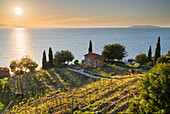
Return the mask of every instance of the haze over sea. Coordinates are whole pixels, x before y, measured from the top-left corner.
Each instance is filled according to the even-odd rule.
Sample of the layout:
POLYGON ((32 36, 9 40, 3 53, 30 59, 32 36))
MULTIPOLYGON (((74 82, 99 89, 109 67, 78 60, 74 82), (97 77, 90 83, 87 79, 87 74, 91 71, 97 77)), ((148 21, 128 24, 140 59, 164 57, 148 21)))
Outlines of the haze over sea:
POLYGON ((80 61, 84 58, 84 54, 87 54, 89 45, 89 40, 92 40, 93 46, 93 52, 101 54, 104 46, 108 44, 120 43, 120 44, 125 46, 128 53, 128 55, 125 59, 133 58, 137 55, 141 53, 147 54, 149 49, 150 44, 152 47, 152 55, 154 55, 157 41, 159 35, 161 38, 161 55, 165 55, 170 49, 170 28, 145 28, 147 29, 141 28, 85 28, 10 28, 12 29, 6 28, 7 29, 1 28, 0 31, 0 66, 9 67, 10 61, 15 60, 23 56, 28 55, 39 64, 40 68, 41 64, 43 52, 45 49, 48 58, 48 51, 49 47, 52 47, 54 55, 56 51, 66 50, 70 50, 74 54, 75 58, 80 61))

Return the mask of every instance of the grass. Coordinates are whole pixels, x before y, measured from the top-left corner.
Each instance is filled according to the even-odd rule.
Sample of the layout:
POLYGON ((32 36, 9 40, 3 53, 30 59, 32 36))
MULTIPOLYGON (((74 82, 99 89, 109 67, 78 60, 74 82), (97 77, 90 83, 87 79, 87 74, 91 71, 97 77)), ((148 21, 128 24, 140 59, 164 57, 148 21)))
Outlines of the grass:
MULTIPOLYGON (((132 65, 127 65, 123 67, 115 65, 116 64, 111 65, 107 64, 107 65, 101 67, 91 68, 86 68, 86 70, 95 73, 93 74, 97 74, 103 76, 107 78, 108 77, 117 78, 124 77, 124 78, 126 77, 130 77, 129 70, 130 69, 138 69, 139 67, 139 65, 135 65, 131 66, 132 65)), ((141 67, 143 74, 131 74, 131 77, 138 76, 143 76, 144 74, 144 73, 148 72, 151 68, 152 67, 145 66, 141 66, 141 67)))
POLYGON ((117 67, 114 63, 113 65, 108 65, 98 68, 99 67, 93 68, 88 68, 87 70, 98 74, 104 76, 110 76, 108 77, 116 75, 121 75, 121 76, 129 74, 129 70, 128 72, 129 69, 118 66, 117 67))
POLYGON ((137 68, 141 65, 139 64, 135 65, 127 64, 125 65, 132 68, 137 68))

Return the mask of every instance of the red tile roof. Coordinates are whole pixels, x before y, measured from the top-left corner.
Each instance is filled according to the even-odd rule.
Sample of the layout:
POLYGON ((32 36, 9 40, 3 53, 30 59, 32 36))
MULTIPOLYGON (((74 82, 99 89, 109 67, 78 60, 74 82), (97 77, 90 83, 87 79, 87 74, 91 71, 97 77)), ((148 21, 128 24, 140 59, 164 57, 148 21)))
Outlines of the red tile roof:
POLYGON ((9 71, 9 69, 5 67, 0 67, 0 71, 9 71))
POLYGON ((89 53, 85 55, 83 56, 85 56, 92 59, 99 60, 103 60, 105 58, 103 56, 95 53, 89 53))
POLYGON ((9 69, 5 67, 0 67, 0 78, 7 77, 9 77, 10 76, 9 69))

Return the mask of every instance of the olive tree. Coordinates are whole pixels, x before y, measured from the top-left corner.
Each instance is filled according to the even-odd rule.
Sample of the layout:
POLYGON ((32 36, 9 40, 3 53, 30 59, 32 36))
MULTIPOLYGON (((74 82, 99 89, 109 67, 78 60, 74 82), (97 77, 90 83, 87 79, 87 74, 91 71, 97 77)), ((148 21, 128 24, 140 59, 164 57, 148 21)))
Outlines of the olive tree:
POLYGON ((62 64, 66 65, 64 64, 69 64, 69 62, 71 62, 74 58, 74 56, 70 51, 66 50, 60 50, 62 51, 58 51, 55 53, 54 62, 56 65, 62 64))
POLYGON ((19 60, 15 60, 10 62, 10 66, 9 66, 11 70, 11 72, 15 73, 16 74, 22 74, 30 72, 35 72, 37 67, 38 67, 38 64, 34 61, 28 56, 24 57, 23 57, 19 60))
POLYGON ((119 44, 109 44, 111 45, 106 45, 105 44, 104 49, 102 53, 102 54, 104 57, 106 61, 113 61, 114 59, 121 60, 128 55, 127 54, 127 53, 124 46, 119 44))

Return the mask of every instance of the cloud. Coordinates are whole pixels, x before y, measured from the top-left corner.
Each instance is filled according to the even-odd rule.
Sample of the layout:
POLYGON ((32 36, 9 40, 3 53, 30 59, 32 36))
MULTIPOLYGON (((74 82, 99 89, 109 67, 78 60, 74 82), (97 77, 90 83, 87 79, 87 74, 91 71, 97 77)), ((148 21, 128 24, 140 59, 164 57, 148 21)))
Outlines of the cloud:
POLYGON ((52 15, 54 16, 42 17, 36 20, 43 23, 70 23, 83 22, 87 22, 92 21, 92 17, 68 17, 60 15, 52 15))
POLYGON ((0 25, 1 29, 3 27, 89 27, 127 27, 136 24, 147 24, 158 25, 159 21, 160 22, 161 20, 162 24, 158 26, 164 25, 162 26, 168 26, 170 25, 169 20, 170 20, 169 18, 155 19, 154 21, 150 19, 145 20, 143 19, 139 19, 134 17, 135 14, 133 13, 127 13, 129 14, 123 13, 117 13, 110 17, 99 17, 95 16, 89 17, 77 16, 72 16, 56 15, 39 17, 29 18, 24 18, 19 20, 9 19, 4 19, 0 18, 0 25))
POLYGON ((66 17, 59 15, 56 15, 48 17, 43 17, 32 20, 35 22, 31 22, 35 24, 35 26, 50 26, 54 27, 65 26, 104 26, 102 27, 106 26, 108 27, 109 26, 127 26, 134 22, 133 20, 126 20, 126 18, 116 18, 112 17, 108 18, 102 17, 66 17))
POLYGON ((0 24, 0 28, 26 28, 27 26, 20 25, 8 24, 0 24))
POLYGON ((78 18, 72 17, 73 18, 69 18, 58 20, 57 21, 57 22, 62 23, 69 23, 82 22, 87 22, 92 21, 91 18, 80 18, 82 17, 78 18))

